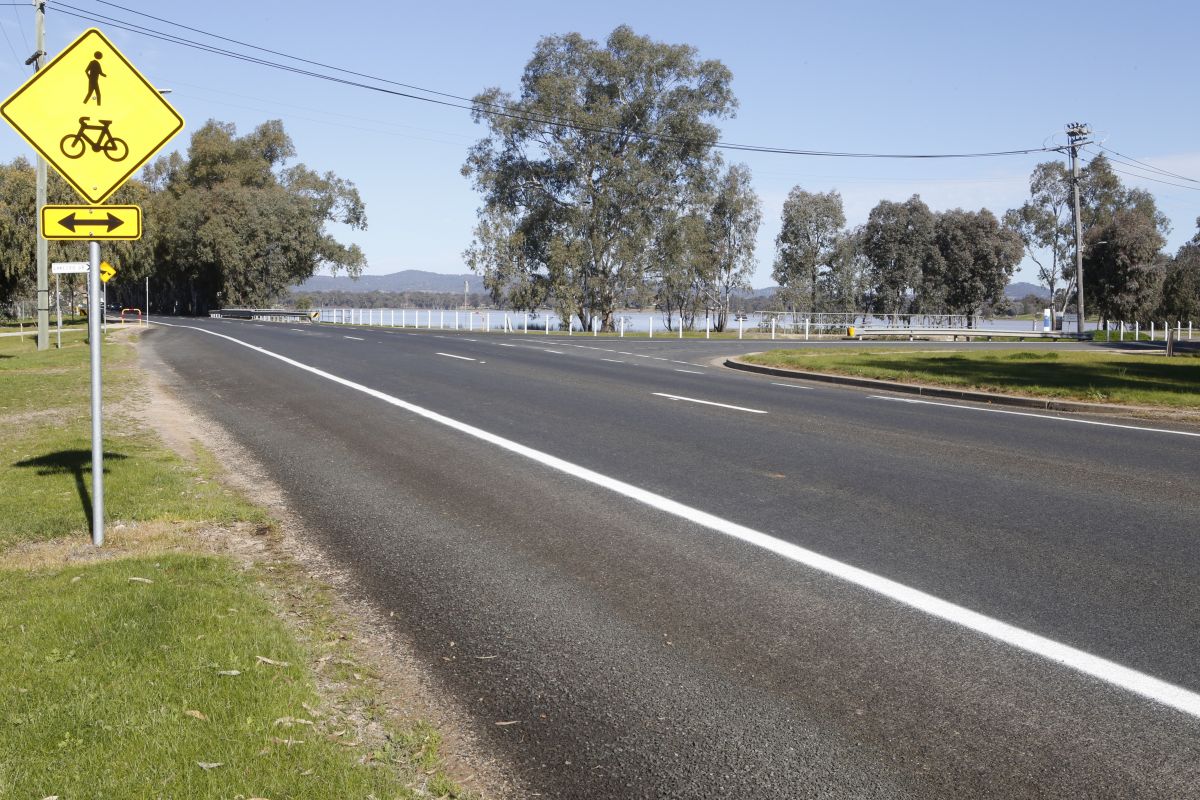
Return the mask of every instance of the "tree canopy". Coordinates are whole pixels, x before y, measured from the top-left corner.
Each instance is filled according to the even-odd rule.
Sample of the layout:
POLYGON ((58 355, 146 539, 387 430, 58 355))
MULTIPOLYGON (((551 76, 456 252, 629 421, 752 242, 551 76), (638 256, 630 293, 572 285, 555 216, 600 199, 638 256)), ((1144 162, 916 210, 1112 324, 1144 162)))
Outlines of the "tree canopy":
MULTIPOLYGON (((319 174, 300 164, 289 164, 296 152, 280 121, 269 121, 240 138, 231 124, 210 121, 194 132, 186 156, 176 152, 151 162, 139 178, 128 182, 113 196, 113 202, 143 206, 145 235, 141 240, 108 242, 103 254, 119 271, 107 290, 112 301, 142 304, 143 279, 150 276, 159 306, 199 313, 219 304, 267 305, 321 268, 359 274, 366 262, 358 246, 340 244, 325 229, 331 222, 362 230, 366 224, 364 206, 353 184, 330 173, 319 174)), ((34 168, 29 162, 19 159, 0 167, 0 300, 30 292, 36 280, 34 168)), ((50 242, 51 261, 86 259, 86 244, 81 242, 50 242)), ((66 183, 52 172, 48 184, 49 203, 78 203, 66 183)))
MULTIPOLYGON (((505 247, 520 247, 521 259, 506 258, 514 282, 545 287, 561 314, 578 316, 583 324, 595 316, 610 330, 616 305, 644 285, 655 266, 646 260, 663 214, 683 215, 689 189, 704 182, 711 170, 710 151, 718 132, 712 121, 731 115, 736 105, 730 86, 731 74, 719 61, 699 59, 693 46, 658 43, 623 26, 614 30, 603 45, 575 33, 541 39, 524 71, 519 97, 492 87, 473 98, 473 116, 490 130, 470 151, 463 170, 484 198, 475 248, 490 246, 497 222, 504 219, 505 247)), ((499 258, 484 259, 476 264, 497 264, 499 258)))
POLYGON ((821 285, 823 277, 832 271, 840 246, 846 221, 841 196, 836 190, 825 193, 810 193, 796 185, 790 192, 783 205, 781 229, 776 239, 776 258, 772 275, 784 290, 787 300, 794 304, 798 301, 809 310, 816 311, 821 309, 824 295, 821 285))

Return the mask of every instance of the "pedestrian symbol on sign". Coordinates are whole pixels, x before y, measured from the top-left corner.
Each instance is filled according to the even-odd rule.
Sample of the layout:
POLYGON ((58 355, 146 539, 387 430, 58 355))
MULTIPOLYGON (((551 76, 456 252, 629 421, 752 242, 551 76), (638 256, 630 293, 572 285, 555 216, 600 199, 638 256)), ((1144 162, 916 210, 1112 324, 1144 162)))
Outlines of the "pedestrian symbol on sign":
POLYGON ((99 82, 99 77, 107 77, 102 70, 100 63, 102 56, 102 52, 96 51, 93 59, 88 65, 85 70, 88 80, 88 90, 83 102, 86 104, 94 94, 97 106, 101 106, 101 96, 99 82))

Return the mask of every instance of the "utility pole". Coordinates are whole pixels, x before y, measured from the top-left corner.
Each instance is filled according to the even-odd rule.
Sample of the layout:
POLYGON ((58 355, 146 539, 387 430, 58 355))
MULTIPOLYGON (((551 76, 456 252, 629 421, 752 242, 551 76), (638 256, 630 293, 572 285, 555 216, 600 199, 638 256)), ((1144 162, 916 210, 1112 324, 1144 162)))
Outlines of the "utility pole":
MULTIPOLYGON (((36 245, 37 291, 37 349, 40 351, 49 349, 49 316, 48 241, 41 236, 41 210, 47 201, 47 163, 39 154, 36 160, 36 204, 35 213, 37 229, 36 245)), ((36 52, 24 63, 34 66, 34 72, 40 70, 43 65, 45 55, 44 44, 44 25, 46 0, 33 0, 35 11, 35 26, 36 52)))
POLYGON ((1068 137, 1071 166, 1073 197, 1073 222, 1075 245, 1075 257, 1077 292, 1077 331, 1082 339, 1084 332, 1084 283, 1083 279, 1081 221, 1079 186, 1080 170, 1078 158, 1078 151, 1081 146, 1091 142, 1085 138, 1090 134, 1090 130, 1086 124, 1077 122, 1066 125, 1066 130, 1068 137))

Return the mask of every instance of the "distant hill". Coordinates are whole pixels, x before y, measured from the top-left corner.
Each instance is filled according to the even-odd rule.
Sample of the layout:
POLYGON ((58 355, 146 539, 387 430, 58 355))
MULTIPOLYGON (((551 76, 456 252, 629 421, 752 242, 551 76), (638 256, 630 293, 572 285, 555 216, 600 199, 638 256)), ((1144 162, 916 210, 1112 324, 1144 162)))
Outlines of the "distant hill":
POLYGON ((1008 285, 1005 290, 1005 295, 1011 299, 1021 299, 1031 294, 1045 300, 1050 299, 1050 294, 1046 287, 1026 282, 1015 282, 1008 285))
POLYGON ((466 280, 469 293, 484 293, 485 289, 481 277, 473 274, 446 274, 417 270, 403 270, 385 275, 363 275, 356 279, 345 276, 332 276, 320 275, 314 276, 293 289, 294 292, 340 291, 345 292, 422 292, 461 293, 466 280))

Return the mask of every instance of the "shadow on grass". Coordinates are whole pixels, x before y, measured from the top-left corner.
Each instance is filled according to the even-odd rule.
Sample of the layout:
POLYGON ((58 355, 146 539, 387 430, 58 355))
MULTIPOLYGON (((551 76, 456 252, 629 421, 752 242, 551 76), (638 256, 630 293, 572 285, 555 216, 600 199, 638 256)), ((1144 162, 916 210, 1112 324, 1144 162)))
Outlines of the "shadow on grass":
MULTIPOLYGON (((17 462, 12 466, 37 469, 38 476, 54 476, 66 474, 73 475, 77 491, 90 529, 93 523, 91 497, 84 479, 85 473, 90 472, 92 463, 92 454, 90 450, 79 449, 59 451, 17 462)), ((106 462, 110 460, 124 460, 126 456, 119 453, 104 452, 103 457, 106 462)))
POLYGON ((1200 390, 1200 361, 1192 359, 1180 360, 1164 360, 1160 363, 1130 362, 1073 363, 1035 358, 976 359, 953 356, 930 359, 897 357, 894 353, 886 357, 874 358, 868 356, 856 361, 862 366, 911 373, 915 375, 933 374, 971 385, 1031 386, 1081 392, 1134 394, 1149 391, 1177 394, 1197 394, 1200 390))

